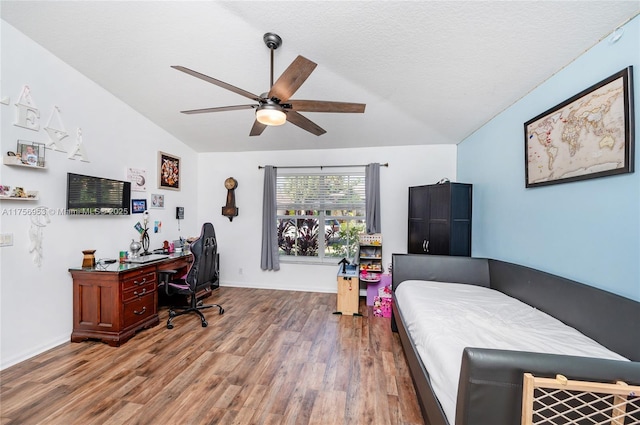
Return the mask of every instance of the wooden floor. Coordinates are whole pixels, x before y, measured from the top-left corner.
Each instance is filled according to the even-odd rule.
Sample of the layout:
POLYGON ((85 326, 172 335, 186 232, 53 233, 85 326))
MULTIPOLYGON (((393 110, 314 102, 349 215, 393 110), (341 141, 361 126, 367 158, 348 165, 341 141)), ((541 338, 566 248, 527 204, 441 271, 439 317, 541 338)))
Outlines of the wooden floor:
POLYGON ((424 424, 398 336, 390 331, 390 319, 373 317, 361 296, 360 310, 364 317, 334 315, 337 294, 329 294, 221 287, 206 301, 222 303, 226 312, 220 317, 215 309, 205 310, 210 327, 202 328, 196 315, 178 316, 173 330, 166 329, 167 309, 160 310, 161 325, 139 333, 121 347, 111 347, 100 342, 67 343, 1 372, 0 410, 2 424, 298 424, 424 424))

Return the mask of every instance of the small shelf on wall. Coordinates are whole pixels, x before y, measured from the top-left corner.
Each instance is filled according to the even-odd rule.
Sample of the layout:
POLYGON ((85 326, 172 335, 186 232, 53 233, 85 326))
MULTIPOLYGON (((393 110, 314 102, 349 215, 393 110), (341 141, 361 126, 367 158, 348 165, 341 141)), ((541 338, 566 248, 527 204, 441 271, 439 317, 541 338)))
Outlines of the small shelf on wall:
POLYGON ((36 201, 40 199, 37 196, 33 197, 22 197, 4 196, 0 196, 0 201, 4 201, 8 200, 13 201, 36 201))
POLYGON ((48 168, 46 166, 32 165, 26 164, 21 161, 18 156, 12 156, 6 155, 3 157, 3 161, 4 165, 14 166, 18 167, 22 167, 32 169, 44 169, 48 168))

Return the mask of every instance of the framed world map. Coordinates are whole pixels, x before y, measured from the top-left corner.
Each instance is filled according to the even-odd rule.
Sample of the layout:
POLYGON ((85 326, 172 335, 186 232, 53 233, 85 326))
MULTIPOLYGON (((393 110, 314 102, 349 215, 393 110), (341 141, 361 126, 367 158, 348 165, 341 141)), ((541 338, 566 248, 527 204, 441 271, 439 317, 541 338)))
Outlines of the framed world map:
POLYGON ((525 184, 526 188, 633 172, 634 146, 634 125, 632 67, 629 66, 532 119, 524 124, 525 140, 525 184))

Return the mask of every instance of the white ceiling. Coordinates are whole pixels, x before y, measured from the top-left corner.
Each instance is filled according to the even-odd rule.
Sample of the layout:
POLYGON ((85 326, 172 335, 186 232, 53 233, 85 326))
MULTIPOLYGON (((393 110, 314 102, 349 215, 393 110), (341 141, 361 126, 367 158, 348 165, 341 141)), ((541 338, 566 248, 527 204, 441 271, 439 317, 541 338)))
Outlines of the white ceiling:
POLYGON ((640 1, 194 1, 0 1, 3 19, 198 152, 306 149, 431 144, 456 144, 640 12, 640 1), (258 95, 269 90, 269 51, 261 39, 265 32, 275 32, 283 38, 283 44, 275 53, 275 78, 300 54, 319 65, 292 98, 367 103, 365 114, 302 113, 328 131, 319 138, 291 124, 266 129, 260 137, 248 137, 254 118, 253 109, 194 115, 180 114, 180 110, 252 103, 248 99, 173 69, 170 65, 183 65, 258 95))

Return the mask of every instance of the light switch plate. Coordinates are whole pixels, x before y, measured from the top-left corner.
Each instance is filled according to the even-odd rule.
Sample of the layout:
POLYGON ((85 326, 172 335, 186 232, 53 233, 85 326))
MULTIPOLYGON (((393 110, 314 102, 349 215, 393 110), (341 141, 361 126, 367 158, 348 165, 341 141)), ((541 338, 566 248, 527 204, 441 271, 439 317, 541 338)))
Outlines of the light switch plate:
POLYGON ((0 246, 12 246, 13 244, 13 234, 11 233, 2 233, 4 234, 0 234, 0 246))

